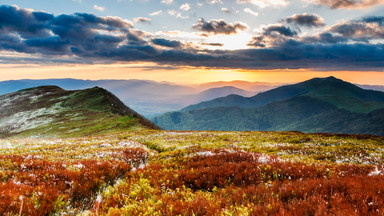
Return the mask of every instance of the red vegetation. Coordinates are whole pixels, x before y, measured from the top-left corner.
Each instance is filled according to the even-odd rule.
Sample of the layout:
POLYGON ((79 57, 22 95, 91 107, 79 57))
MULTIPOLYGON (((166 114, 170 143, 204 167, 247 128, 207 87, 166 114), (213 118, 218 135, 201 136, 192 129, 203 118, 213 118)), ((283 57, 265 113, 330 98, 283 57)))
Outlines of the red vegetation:
MULTIPOLYGON (((237 151, 216 150, 205 154, 201 153, 191 157, 177 154, 174 160, 153 164, 137 172, 127 174, 128 180, 127 184, 118 190, 121 196, 129 197, 132 185, 144 178, 149 180, 151 186, 154 190, 152 195, 157 196, 156 200, 161 200, 161 205, 156 206, 155 211, 165 215, 219 215, 224 212, 239 215, 247 211, 251 215, 384 215, 384 176, 367 176, 375 168, 371 166, 347 165, 337 165, 333 166, 317 164, 310 165, 298 162, 282 161, 273 156, 267 156, 262 154, 237 151), (188 192, 194 194, 192 199, 185 196, 188 192), (174 191, 172 195, 167 194, 169 190, 174 191), (205 195, 208 191, 211 195, 205 195)), ((109 207, 120 208, 124 205, 117 196, 112 196, 103 200, 101 211, 107 213, 109 207)), ((147 197, 140 194, 131 199, 144 201, 147 197)), ((146 213, 135 209, 134 214, 146 213)))
POLYGON ((147 154, 143 149, 128 149, 115 153, 116 158, 111 160, 73 160, 67 162, 51 161, 41 159, 35 156, 5 155, 0 155, 0 215, 5 215, 9 214, 13 215, 21 213, 24 215, 48 215, 59 211, 63 208, 69 205, 74 209, 87 209, 91 207, 93 203, 95 195, 105 186, 113 183, 117 178, 121 177, 131 169, 131 164, 135 165, 146 160, 147 154))

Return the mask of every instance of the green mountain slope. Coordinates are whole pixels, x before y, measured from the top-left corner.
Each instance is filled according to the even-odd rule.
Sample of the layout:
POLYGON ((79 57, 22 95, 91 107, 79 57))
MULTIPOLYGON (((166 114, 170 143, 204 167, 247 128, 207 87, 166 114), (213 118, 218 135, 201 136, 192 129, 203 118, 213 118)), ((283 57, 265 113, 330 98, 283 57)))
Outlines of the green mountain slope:
POLYGON ((250 98, 246 98, 233 95, 208 102, 206 102, 217 107, 186 109, 176 112, 168 113, 153 119, 154 123, 165 129, 188 130, 242 130, 283 131, 292 130, 306 132, 321 132, 355 134, 371 134, 384 136, 384 93, 362 89, 351 84, 332 77, 322 79, 318 78, 294 85, 280 87, 264 93, 262 93, 250 98), (236 101, 235 105, 230 103, 236 101))
POLYGON ((0 96, 0 137, 15 136, 79 136, 97 133, 101 133, 112 130, 125 130, 133 128, 158 128, 154 124, 123 104, 118 98, 106 90, 98 87, 82 90, 70 91, 66 91, 56 86, 43 86, 23 90, 13 93, 0 96))
POLYGON ((206 108, 224 106, 222 107, 235 106, 244 108, 259 107, 272 102, 284 100, 299 96, 308 96, 316 98, 328 103, 334 104, 336 107, 348 110, 353 112, 366 113, 366 114, 377 109, 384 108, 384 92, 362 89, 352 84, 333 77, 328 77, 326 78, 316 78, 303 82, 297 84, 284 86, 267 91, 248 98, 236 95, 232 95, 189 106, 183 109, 183 111, 206 108))

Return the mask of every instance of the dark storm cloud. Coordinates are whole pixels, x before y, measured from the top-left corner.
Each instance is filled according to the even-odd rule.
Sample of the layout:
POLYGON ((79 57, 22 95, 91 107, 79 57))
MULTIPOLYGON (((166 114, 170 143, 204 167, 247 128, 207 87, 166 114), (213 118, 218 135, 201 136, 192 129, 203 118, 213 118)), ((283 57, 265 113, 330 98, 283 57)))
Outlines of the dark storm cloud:
MULTIPOLYGON (((314 44, 314 43, 321 44, 350 43, 358 42, 361 43, 369 43, 375 39, 384 39, 384 17, 378 16, 366 17, 356 20, 352 20, 345 22, 336 24, 332 26, 329 26, 322 32, 307 36, 300 35, 300 29, 296 29, 294 30, 282 23, 270 25, 262 29, 262 32, 257 35, 249 42, 248 46, 259 47, 278 47, 284 44, 288 41, 296 41, 301 43, 314 44)), ((291 23, 299 17, 295 15, 287 18, 283 21, 291 23)), ((313 19, 309 22, 307 18, 306 21, 301 20, 302 25, 304 23, 313 23, 312 21, 317 19, 313 19)))
POLYGON ((304 37, 299 40, 302 42, 311 44, 312 43, 331 44, 348 42, 348 38, 344 37, 345 36, 336 35, 328 32, 324 32, 317 35, 304 37))
POLYGON ((297 32, 288 27, 281 25, 271 25, 263 29, 264 31, 264 35, 273 35, 275 33, 285 36, 290 37, 297 35, 297 32))
POLYGON ((175 48, 179 48, 183 45, 180 41, 170 40, 159 38, 155 38, 157 39, 152 39, 152 43, 153 43, 160 46, 175 48))
POLYGON ((359 40, 369 42, 370 39, 383 39, 384 37, 384 26, 380 25, 375 22, 368 22, 352 21, 352 22, 337 24, 333 26, 329 29, 329 32, 337 33, 338 34, 352 40, 359 40))
MULTIPOLYGON (((19 8, 15 6, 0 6, 0 51, 12 51, 36 55, 20 55, 19 63, 27 62, 54 63, 112 63, 118 61, 141 61, 154 62, 161 65, 182 66, 201 66, 217 68, 273 69, 292 68, 318 68, 324 70, 364 70, 372 68, 379 70, 384 69, 384 47, 382 43, 370 44, 371 39, 383 39, 383 17, 368 17, 334 25, 315 35, 305 36, 300 35, 300 30, 291 28, 290 23, 269 25, 263 28, 253 39, 249 44, 253 48, 238 50, 217 50, 198 48, 192 44, 160 38, 155 38, 147 33, 133 28, 132 22, 114 17, 99 17, 92 14, 53 15, 45 12, 36 12, 19 8)), ((238 23, 233 24, 218 20, 205 21, 201 19, 195 28, 209 34, 232 34, 245 29, 245 25, 238 23)), ((0 56, 0 62, 15 62, 16 57, 6 55, 0 56)), ((309 21, 299 21, 292 16, 292 22, 302 25, 314 25, 309 21)), ((222 46, 218 43, 202 44, 203 45, 222 46)))
POLYGON ((132 25, 129 21, 114 17, 98 17, 92 14, 83 14, 79 13, 71 15, 61 15, 57 16, 44 12, 36 12, 29 10, 21 9, 16 6, 0 6, 0 37, 4 39, 0 44, 0 49, 5 50, 12 50, 20 52, 45 54, 50 55, 55 54, 62 55, 83 54, 89 56, 106 49, 110 47, 114 47, 121 42, 130 38, 136 38, 136 42, 140 40, 131 29, 132 25))
POLYGON ((201 45, 211 46, 215 46, 220 47, 225 45, 221 43, 201 43, 201 45))
POLYGON ((285 19, 286 22, 292 24, 290 23, 295 24, 301 26, 311 27, 315 27, 324 26, 324 22, 322 18, 315 14, 309 14, 306 13, 302 14, 296 14, 292 16, 285 19))
POLYGON ((384 64, 384 45, 356 44, 306 44, 295 41, 287 41, 286 43, 278 47, 271 48, 251 49, 232 51, 220 52, 213 53, 209 56, 216 58, 200 62, 195 66, 225 67, 236 68, 236 67, 252 69, 280 69, 319 68, 323 70, 363 70, 368 69, 383 70, 384 64))
POLYGON ((32 12, 28 10, 21 10, 14 6, 0 6, 0 33, 15 31, 22 37, 41 37, 48 36, 49 32, 46 26, 53 18, 53 15, 47 13, 39 12, 32 12))
POLYGON ((294 30, 287 26, 285 26, 281 24, 273 24, 263 28, 262 32, 257 36, 253 37, 252 41, 248 44, 249 46, 258 47, 264 47, 283 43, 284 42, 290 38, 294 37, 298 35, 298 32, 294 30))
POLYGON ((366 17, 362 18, 362 21, 368 23, 376 23, 381 26, 384 25, 384 16, 368 16, 370 17, 366 17))
POLYGON ((371 7, 382 4, 384 3, 384 0, 318 0, 318 3, 321 4, 325 5, 333 9, 344 8, 351 9, 362 8, 366 8, 371 7))
POLYGON ((243 30, 248 29, 246 25, 239 22, 233 23, 235 24, 225 22, 224 20, 215 20, 205 21, 205 20, 201 18, 198 22, 197 24, 193 25, 193 28, 202 32, 212 34, 227 34, 225 35, 236 34, 239 30, 243 30))

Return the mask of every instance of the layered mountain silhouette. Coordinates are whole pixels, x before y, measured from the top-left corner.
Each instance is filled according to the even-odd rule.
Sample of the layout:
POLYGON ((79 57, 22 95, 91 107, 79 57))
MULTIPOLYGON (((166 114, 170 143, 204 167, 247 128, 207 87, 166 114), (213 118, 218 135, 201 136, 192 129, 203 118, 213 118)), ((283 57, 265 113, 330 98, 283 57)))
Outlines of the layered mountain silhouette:
POLYGON ((97 87, 81 90, 68 91, 56 86, 42 86, 22 90, 14 93, 11 93, 0 96, 0 137, 15 136, 64 136, 83 135, 99 133, 104 131, 125 130, 135 128, 148 128, 157 129, 158 127, 148 120, 143 117, 133 110, 126 106, 114 95, 105 89, 97 87))
POLYGON ((268 90, 274 88, 276 84, 253 82, 238 81, 228 82, 215 82, 199 85, 190 86, 173 84, 174 83, 157 82, 145 80, 98 80, 60 79, 54 79, 32 80, 25 79, 23 80, 0 81, 0 95, 17 91, 22 89, 48 85, 53 85, 58 86, 66 90, 74 90, 90 88, 95 86, 99 86, 106 89, 114 94, 126 104, 136 111, 145 116, 151 116, 171 111, 175 111, 189 105, 232 94, 236 94, 244 96, 251 96, 258 92, 268 90))
POLYGON ((292 130, 306 132, 318 132, 362 134, 384 135, 384 92, 363 89, 334 77, 316 78, 296 84, 279 87, 256 95, 252 97, 244 97, 237 95, 231 95, 189 106, 178 112, 170 112, 152 119, 154 123, 165 129, 188 130, 257 130, 280 131, 292 130))

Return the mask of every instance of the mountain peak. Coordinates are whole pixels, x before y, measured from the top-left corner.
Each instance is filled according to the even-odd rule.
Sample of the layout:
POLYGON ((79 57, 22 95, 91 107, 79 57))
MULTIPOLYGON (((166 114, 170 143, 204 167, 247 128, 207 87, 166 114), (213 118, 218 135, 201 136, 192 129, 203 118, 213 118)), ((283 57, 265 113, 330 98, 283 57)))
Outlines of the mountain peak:
POLYGON ((337 79, 337 78, 333 76, 328 76, 330 77, 326 77, 322 79, 333 80, 339 80, 341 79, 337 79))
POLYGON ((65 90, 57 86, 53 85, 44 85, 46 86, 41 86, 29 88, 20 90, 19 92, 30 92, 43 93, 56 92, 61 91, 65 91, 65 90))
POLYGON ((311 79, 303 82, 303 83, 310 82, 310 83, 317 82, 326 83, 324 82, 337 83, 335 82, 342 83, 347 83, 352 85, 352 84, 337 78, 333 76, 328 76, 330 77, 319 78, 321 77, 311 79))

